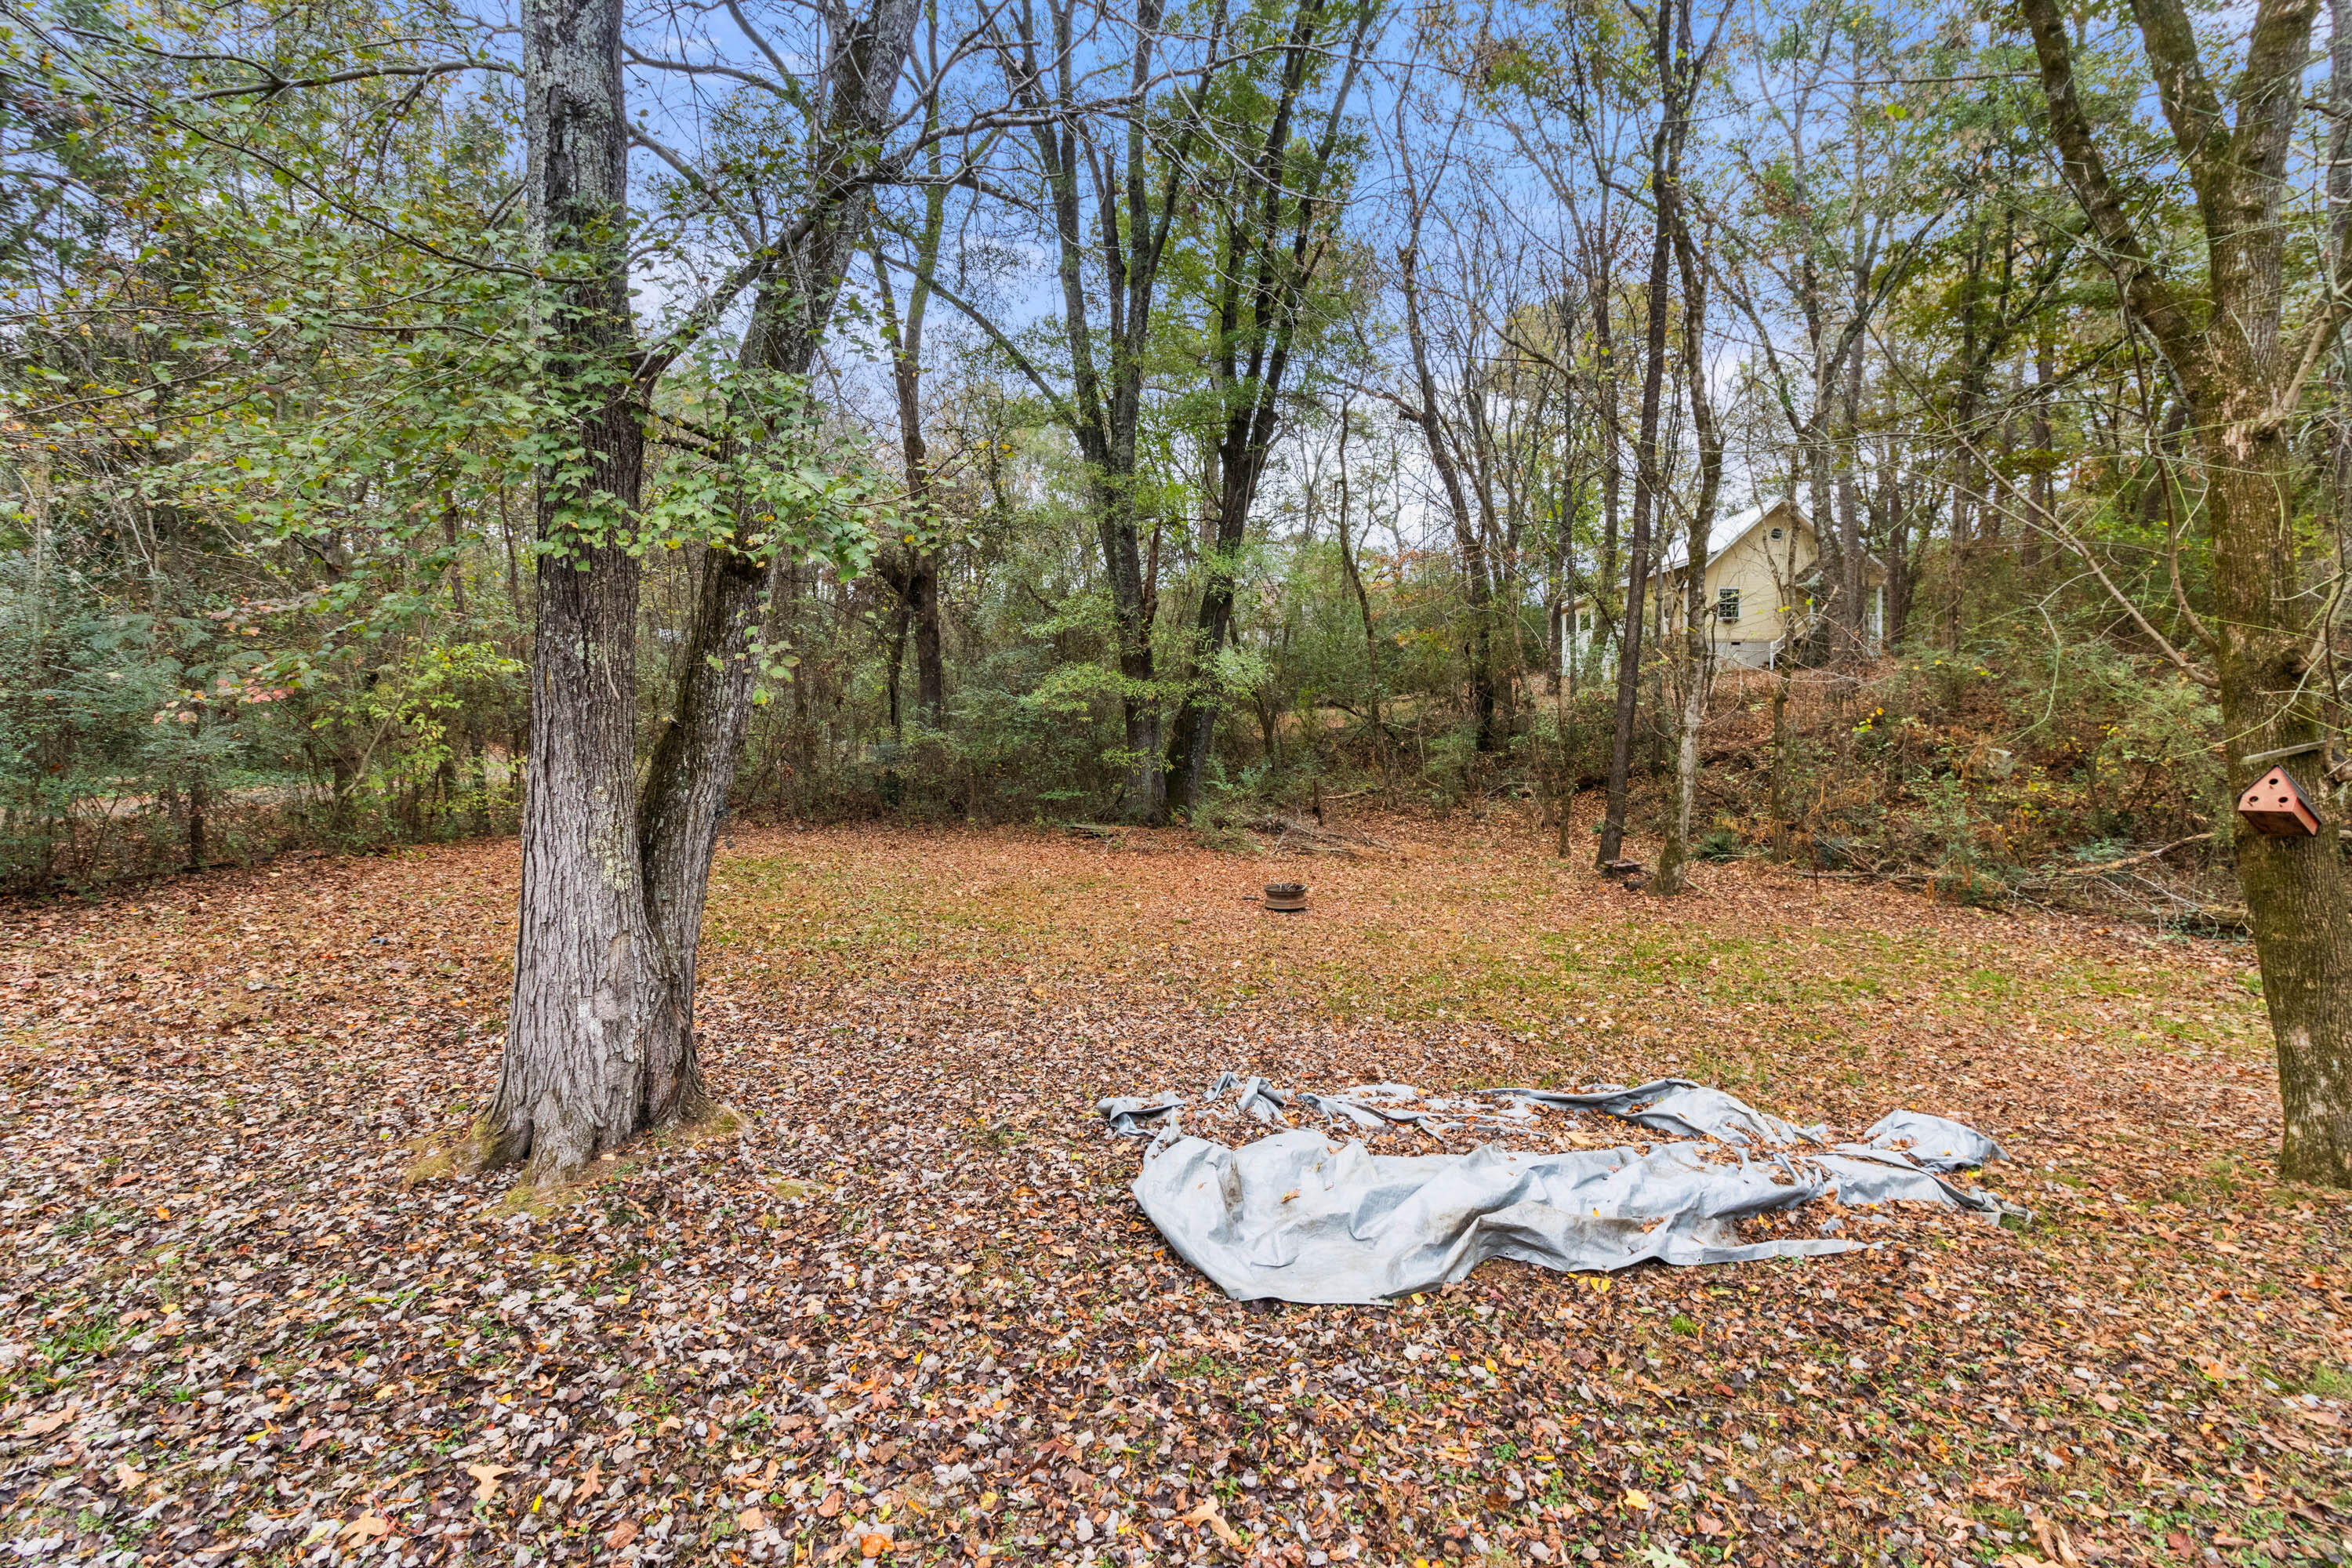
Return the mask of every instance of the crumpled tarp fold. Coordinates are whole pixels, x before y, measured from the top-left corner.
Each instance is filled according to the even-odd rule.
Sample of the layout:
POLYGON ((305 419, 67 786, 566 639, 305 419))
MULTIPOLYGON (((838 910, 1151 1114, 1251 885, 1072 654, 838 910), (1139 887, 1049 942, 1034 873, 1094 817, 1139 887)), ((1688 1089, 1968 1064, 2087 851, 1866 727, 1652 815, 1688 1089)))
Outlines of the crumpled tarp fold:
POLYGON ((1407 1085, 1369 1085, 1328 1094, 1286 1093, 1256 1078, 1223 1072, 1198 1101, 1171 1094, 1104 1100, 1097 1107, 1117 1133, 1153 1137, 1131 1191, 1171 1247, 1234 1299, 1332 1304, 1373 1302, 1459 1279, 1489 1257, 1562 1270, 1613 1270, 1646 1260, 1687 1266, 1840 1253, 1864 1244, 1838 1236, 1741 1241, 1737 1221, 1833 1196, 1848 1208, 1909 1200, 1998 1216, 2011 1207, 1989 1193, 1955 1186, 1945 1175, 2002 1156, 1991 1139, 1945 1119, 1898 1110, 1869 1129, 1864 1142, 1829 1142, 1826 1128, 1802 1129, 1716 1089, 1678 1079, 1568 1094, 1528 1089, 1488 1090, 1478 1100, 1422 1100, 1407 1085), (1355 1136, 1286 1125, 1287 1113, 1305 1113, 1343 1131, 1412 1122, 1504 1133, 1541 1109, 1603 1114, 1670 1137, 1672 1141, 1563 1152, 1520 1152, 1490 1142, 1467 1153, 1378 1155, 1355 1136), (1196 1107, 1286 1127, 1237 1148, 1181 1131, 1181 1114, 1196 1107))

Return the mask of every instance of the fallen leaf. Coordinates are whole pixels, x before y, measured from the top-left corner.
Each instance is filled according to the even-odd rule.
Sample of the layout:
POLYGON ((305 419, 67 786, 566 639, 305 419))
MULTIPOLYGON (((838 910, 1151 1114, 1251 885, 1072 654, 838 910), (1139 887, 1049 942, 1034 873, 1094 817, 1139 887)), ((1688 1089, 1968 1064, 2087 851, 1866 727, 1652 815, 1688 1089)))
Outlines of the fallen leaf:
POLYGON ((1213 1497, 1204 1499, 1192 1509, 1179 1516, 1183 1522, 1207 1525, 1218 1538, 1229 1547, 1239 1547, 1241 1538, 1223 1518, 1213 1497))
POLYGON ((767 1521, 763 1512, 756 1507, 742 1510, 737 1516, 737 1524, 746 1532, 755 1532, 767 1529, 767 1521))
MULTIPOLYGON (((2283 1524, 2296 1486, 2320 1486, 2352 1404, 2263 1387, 2263 1367, 2341 1364, 2340 1302, 2295 1288, 2263 1297, 2260 1286, 2292 1282, 2327 1222, 2273 1210, 2266 1187, 2204 1179, 2209 1163, 2274 1141, 2276 1105, 2251 1047, 2263 1037, 2247 956, 2202 940, 2053 935, 1864 881, 1812 883, 1759 859, 1705 871, 1706 901, 1675 909, 1670 943, 1683 959, 1720 952, 1701 984, 1639 966, 1616 972, 1625 944, 1663 918, 1598 903, 1518 824, 1450 819, 1399 837, 1432 850, 1429 870, 1358 861, 1329 873, 1377 912, 1376 942, 1325 900, 1312 943, 1263 962, 1262 918, 1207 906, 1251 867, 1140 831, 1106 868, 1021 829, 743 828, 711 888, 715 942, 704 1014, 714 1074, 760 1125, 724 1160, 662 1142, 631 1152, 635 1173, 614 1176, 610 1223, 658 1235, 673 1263, 637 1292, 594 1238, 591 1210, 509 1228, 513 1211, 408 1189, 376 1170, 416 1135, 446 1147, 495 1092, 499 1042, 491 1016, 512 951, 512 840, 192 877, 125 896, 0 912, 17 972, 56 973, 11 1006, 43 1016, 0 1043, 9 1083, 74 1085, 16 1132, 44 1167, 83 1172, 79 1200, 113 1217, 68 1233, 68 1205, 0 1214, 0 1239, 81 1282, 0 1304, 0 1346, 34 1347, 110 1320, 170 1360, 117 1352, 73 1367, 78 1405, 62 1392, 0 1411, 27 1486, 79 1475, 110 1500, 112 1523, 180 1488, 180 1470, 205 1453, 244 1460, 205 1476, 164 1528, 302 1507, 251 1460, 266 1450, 341 1506, 299 1556, 336 1540, 356 1502, 430 1488, 389 1514, 376 1549, 467 1531, 473 1461, 522 1474, 514 1516, 549 1484, 535 1547, 570 1528, 600 1563, 625 1514, 633 1554, 666 1503, 722 1521, 755 1510, 807 1538, 801 1568, 857 1568, 867 1533, 908 1537, 870 1564, 1054 1557, 1083 1500, 1098 1561, 1202 1498, 1160 1482, 1256 1475, 1252 1514, 1217 1514, 1249 1550, 1286 1558, 1318 1490, 1368 1506, 1298 1553, 1442 1565, 1482 1532, 1496 1560, 1535 1565, 1524 1510, 1572 1544, 1544 1561, 1578 1568, 1584 1539, 1640 1557, 1671 1519, 1693 1561, 1756 1540, 1751 1555, 1809 1562, 1804 1542, 1908 1529, 1937 1561, 2009 1552, 2015 1563, 2058 1562, 2030 1532, 2030 1510, 2051 1508, 2101 1568, 2131 1552, 2184 1564, 2217 1533, 2347 1532, 2324 1513, 2283 1524), (2088 1245, 2032 1247, 1908 1206, 1846 1222, 1896 1245, 1842 1261, 1834 1296, 1821 1272, 1736 1267, 1707 1275, 1579 1279, 1490 1268, 1421 1310, 1303 1336, 1297 1313, 1235 1310, 1215 1300, 1134 1205, 1142 1145, 1103 1138, 1091 1096, 1182 1082, 1220 1052, 1282 1083, 1414 1079, 1441 1093, 1570 1068, 1552 1057, 1554 1014, 1593 1011, 1608 990, 1612 1012, 1641 1020, 1578 1072, 1667 1071, 1675 1037, 1751 979, 1747 953, 1713 938, 1794 938, 1834 988, 1877 992, 1872 1054, 1846 1063, 1814 1035, 1839 1011, 1820 1000, 1724 1016, 1755 1054, 1787 1067, 1781 1108, 1819 1104, 1841 1140, 1869 1117, 1921 1100, 2019 1145, 1979 1182, 2062 1217, 2088 1245), (1213 1392, 1141 1428, 1094 1409, 1231 1369, 1280 1370, 1324 1423, 1380 1438, 1329 1472, 1213 1392), (1899 1465, 1849 1423, 1875 1426, 1846 1342, 1864 1324, 1898 1323, 1921 1390, 1954 1373, 1969 1392, 1922 1399, 1899 1465), (526 1460, 518 1446, 436 1451, 484 1436, 474 1402, 418 1394, 480 1387, 467 1320, 493 1314, 534 1340, 488 1391, 551 1423, 562 1440, 526 1460), (1412 989, 1475 928, 1498 963, 1507 1029, 1485 1021, 1388 1017, 1380 998, 1412 989), (751 1437, 704 1379, 769 1359, 844 1382, 816 1419, 782 1411, 751 1437), (876 1458, 972 1461, 980 1471, 944 1511, 919 1521, 876 1458), (842 979, 817 973, 809 938, 876 889, 913 952, 841 925, 842 979), (1506 1383, 1397 1420, 1377 1388, 1454 1372, 1506 1383), (238 994, 285 950, 278 1019, 215 1023, 210 990, 238 994), (2154 1535, 2062 1500, 2063 1485, 2120 1506, 2135 1494, 2187 1497, 2199 1515, 2141 1516, 2154 1535), (1526 1413, 1583 1406, 1585 1382, 1619 1420, 1581 1439, 1526 1413), (1706 1323, 1652 1370, 1636 1342, 1685 1305, 1706 1323), (1542 906, 1541 936, 1478 913, 1524 878, 1542 906), (2195 1054, 2148 1050, 2130 1013, 2185 1016, 2195 1054), (139 1163, 147 1208, 95 1190, 108 1152, 139 1163), (793 919, 773 909, 761 864, 809 868, 793 919), (1979 1547, 1971 1532, 1927 1522, 1940 1501, 2020 1538, 1979 1547), (969 948, 963 919, 997 898, 1014 929, 969 948), (1538 973, 1557 939, 1580 953, 1571 995, 1538 973), (2066 993, 2090 953, 2130 999, 2066 993), (2054 1402, 2078 1363, 2097 1374, 2070 1381, 2099 1421, 2063 1423, 2054 1402), (2069 1085, 2060 1119, 2014 1089, 2042 1074, 2069 1085), (111 1249, 134 1236, 143 1258, 172 1248, 174 1265, 117 1273, 111 1249), (152 1423, 155 1439, 66 1451, 76 1430, 132 1432, 152 1423), (1646 1490, 1689 1461, 1706 1477, 1687 1501, 1646 1490), (922 1402, 965 1390, 972 1439, 922 1402), (842 1222, 917 1202, 835 1251, 842 1222), (1024 970, 1055 974, 1039 1008, 1017 1001, 1024 970), (99 952, 121 988, 67 984, 99 952), (1769 1502, 1708 1485, 1780 1476, 1769 1502), (267 1110, 228 1088, 275 1076, 267 1110), (166 1068, 168 1030, 205 1043, 166 1068), (391 1139, 353 1105, 394 1106, 391 1139), (611 1428, 622 1404, 648 1405, 625 1436, 611 1428), (828 1458, 845 1443, 870 1495, 828 1458), (1435 1473, 1376 1494, 1405 1463, 1435 1473), (2229 1378, 2217 1385, 2188 1363, 2205 1355, 2229 1378), (1814 1403, 1794 1402, 1795 1384, 1819 1383, 1814 1403)), ((1545 1110, 1528 1141, 1620 1146, 1600 1117, 1545 1110)), ((1151 1553, 1235 1556, 1204 1512, 1151 1553)), ((1376 1152, 1467 1152, 1425 1128, 1367 1130, 1376 1152)), ((1751 743, 1762 720, 1736 704, 1720 716, 1751 743)), ((518 1542, 474 1523, 467 1550, 518 1542)), ((313 1527, 279 1519, 281 1557, 313 1527)), ((501 1475, 478 1514, 509 1518, 501 1475)))
POLYGON ((391 1523, 371 1508, 356 1519, 343 1526, 341 1533, 344 1538, 358 1537, 362 1542, 371 1542, 390 1532, 391 1523))
POLYGON ((121 1490, 130 1491, 139 1487, 146 1479, 145 1473, 135 1468, 126 1462, 118 1462, 111 1472, 121 1490))
POLYGON ((624 1519, 616 1524, 604 1539, 608 1550, 618 1551, 625 1547, 635 1539, 640 1531, 637 1522, 635 1519, 624 1519))
POLYGON ((1649 1511, 1653 1506, 1651 1499, 1642 1490, 1630 1489, 1623 1493, 1622 1502, 1627 1510, 1634 1511, 1649 1511))
POLYGON ((843 1495, 838 1490, 828 1494, 818 1506, 817 1512, 820 1517, 830 1519, 837 1516, 841 1511, 844 1502, 843 1495))
POLYGON ((2063 1568, 2074 1568, 2080 1562, 2063 1528, 2044 1518, 2036 1518, 2032 1521, 2032 1531, 2043 1552, 2063 1568))
POLYGON ((44 1436, 56 1430, 70 1419, 70 1411, 58 1411, 30 1417, 24 1422, 20 1429, 22 1435, 29 1436, 44 1436))
POLYGON ((877 1558, 889 1549, 891 1543, 888 1537, 878 1533, 866 1533, 860 1540, 860 1550, 862 1557, 869 1560, 877 1558))
POLYGON ((495 1465, 469 1464, 465 1467, 467 1473, 474 1478, 477 1483, 473 1500, 478 1504, 492 1500, 499 1496, 500 1489, 499 1478, 512 1471, 516 1467, 495 1465))

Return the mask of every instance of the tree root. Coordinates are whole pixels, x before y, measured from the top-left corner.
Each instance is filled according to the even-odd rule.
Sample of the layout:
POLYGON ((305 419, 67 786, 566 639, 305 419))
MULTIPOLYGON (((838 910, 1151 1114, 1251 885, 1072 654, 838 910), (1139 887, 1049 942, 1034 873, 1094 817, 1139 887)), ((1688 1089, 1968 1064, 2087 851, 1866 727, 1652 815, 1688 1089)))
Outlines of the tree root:
POLYGON ((566 1167, 549 1168, 535 1160, 502 1156, 500 1137, 487 1117, 477 1118, 456 1145, 436 1147, 419 1142, 416 1157, 404 1168, 400 1181, 404 1188, 457 1176, 478 1176, 521 1163, 521 1173, 502 1201, 506 1210, 543 1214, 574 1202, 599 1184, 639 1169, 653 1154, 740 1136, 750 1124, 750 1117, 726 1102, 706 1100, 700 1114, 646 1131, 631 1142, 635 1152, 610 1150, 566 1167))

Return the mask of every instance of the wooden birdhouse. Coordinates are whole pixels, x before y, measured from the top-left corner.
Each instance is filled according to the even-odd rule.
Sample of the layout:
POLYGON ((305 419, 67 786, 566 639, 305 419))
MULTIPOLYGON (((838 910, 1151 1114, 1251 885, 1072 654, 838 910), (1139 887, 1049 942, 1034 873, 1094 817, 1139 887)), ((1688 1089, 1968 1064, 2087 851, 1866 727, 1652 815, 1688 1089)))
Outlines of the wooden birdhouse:
POLYGON ((2236 810, 2257 832, 2274 837, 2315 836, 2319 832, 2318 819, 2303 790, 2284 766, 2274 767, 2241 796, 2236 810))

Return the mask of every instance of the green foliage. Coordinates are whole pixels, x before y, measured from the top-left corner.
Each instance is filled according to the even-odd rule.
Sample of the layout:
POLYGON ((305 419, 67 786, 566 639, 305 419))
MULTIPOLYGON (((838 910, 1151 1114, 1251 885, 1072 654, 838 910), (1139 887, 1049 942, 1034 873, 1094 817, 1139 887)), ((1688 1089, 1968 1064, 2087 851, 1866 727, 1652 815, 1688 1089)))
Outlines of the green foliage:
MULTIPOLYGON (((298 91, 234 91, 376 65, 409 69, 482 44, 470 19, 401 0, 279 11, 57 0, 0 21, 0 131, 30 175, 0 192, 0 286, 12 331, 0 394, 0 882, 34 888, 271 851, 503 829, 519 805, 536 574, 599 542, 638 557, 640 734, 654 735, 680 681, 696 588, 719 550, 774 566, 740 805, 776 812, 1095 818, 1123 807, 1132 710, 1165 721, 1189 699, 1215 711, 1205 832, 1330 797, 1444 810, 1532 796, 1552 814, 1603 782, 1614 729, 1608 654, 1624 591, 1627 506, 1603 500, 1611 451, 1622 492, 1647 285, 1576 248, 1535 257, 1523 195, 1581 178, 1598 128, 1633 129, 1657 100, 1643 26, 1622 7, 1573 5, 1465 30, 1442 11, 1409 25, 1496 141, 1427 163, 1423 327, 1437 346, 1435 418, 1465 475, 1481 595, 1434 478, 1397 320, 1395 244, 1333 197, 1397 171, 1388 129, 1349 113, 1259 181, 1296 8, 1259 0, 1227 16, 1234 62, 1202 79, 1212 126, 1179 166, 1147 135, 1139 172, 1177 195, 1148 341, 1134 472, 1117 480, 1144 534, 1152 677, 1126 674, 1099 531, 1106 489, 1056 416, 1073 354, 1048 312, 916 353, 927 486, 920 513, 900 502, 899 437, 859 405, 857 357, 908 351, 918 334, 850 288, 825 388, 743 368, 714 333, 648 385, 644 504, 625 513, 598 487, 578 420, 636 374, 619 351, 551 359, 544 324, 572 294, 619 285, 625 250, 698 277, 719 197, 767 194, 806 158, 807 103, 787 91, 714 100, 702 166, 642 184, 626 227, 584 224, 534 255, 509 193, 520 105, 503 73, 361 78, 298 91), (1231 421, 1262 385, 1272 300, 1301 291, 1276 446, 1238 548, 1214 543, 1231 421), (938 564, 945 706, 915 699, 912 612, 887 577, 919 554, 938 564), (1475 647, 1491 649, 1496 723, 1478 734, 1466 677, 1475 647), (1234 627, 1216 648, 1198 633, 1204 594, 1231 578, 1234 627), (1234 259, 1305 213, 1307 239, 1251 273, 1234 259), (1559 610, 1573 602, 1589 638, 1563 673, 1559 610)), ((1809 353, 1727 362, 1722 413, 1755 492, 1814 498, 1804 421, 1837 392, 1793 374, 1838 341, 1850 279, 1874 310, 1820 477, 1885 575, 1895 655, 1796 675, 1785 733, 1769 733, 1769 677, 1727 679, 1703 742, 1700 858, 1722 861, 1770 843, 1825 869, 1914 875, 1958 898, 1986 898, 2213 826, 2225 788, 2213 703, 2161 647, 2200 649, 2214 602, 2195 486, 2164 375, 2117 327, 2114 283, 2053 173, 2023 44, 1954 16, 1913 27, 1843 5, 1768 7, 1725 46, 1763 90, 1714 81, 1688 172, 1725 230, 1704 237, 1748 289, 1759 342, 1823 333, 1809 353)), ((2170 237, 2183 192, 2139 106, 2138 60, 2091 44, 2083 79, 2136 210, 2170 237)), ((2295 571, 2321 584, 2341 512, 2341 385, 2319 375, 2296 416, 2312 481, 2296 497, 2295 571)), ((877 244, 998 202, 985 181, 875 192, 877 244)), ((1668 758, 1653 638, 1633 738, 1636 832, 1653 829, 1668 758)), ((1022 299, 1021 244, 973 237, 952 261, 958 286, 983 302, 1022 299)), ((1318 13, 1300 104, 1335 93, 1354 5, 1318 13)), ((1677 527, 1692 497, 1675 347, 1660 515, 1677 527)), ((2294 208, 2301 277, 2322 277, 2317 224, 2294 208)), ((1186 100, 1169 88, 1143 113, 1158 132, 1186 100)), ((1639 200, 1616 239, 1641 251, 1639 200)))
POLYGON ((1748 851, 1737 831, 1727 826, 1716 826, 1699 836, 1693 847, 1693 852, 1698 858, 1716 863, 1727 862, 1739 858, 1748 851))
POLYGON ((500 257, 516 232, 488 216, 500 203, 507 100, 434 79, 368 79, 312 94, 205 96, 268 68, 293 78, 320 58, 398 66, 430 46, 436 18, 364 8, 310 14, 296 26, 235 7, 193 17, 166 7, 72 19, 25 12, 0 37, 13 68, 43 59, 17 109, 74 221, 69 246, 24 232, 0 259, 18 349, 0 376, 15 410, 0 518, 0 877, 21 886, 265 852, 282 846, 483 829, 511 819, 520 708, 520 584, 511 553, 502 597, 488 541, 514 544, 507 499, 530 409, 527 274, 500 257), (435 240, 475 248, 461 264, 435 240))

